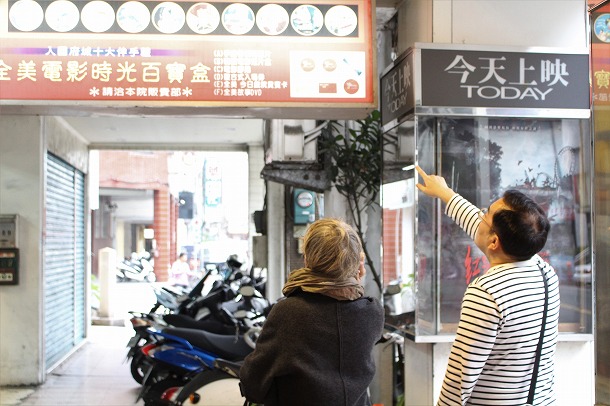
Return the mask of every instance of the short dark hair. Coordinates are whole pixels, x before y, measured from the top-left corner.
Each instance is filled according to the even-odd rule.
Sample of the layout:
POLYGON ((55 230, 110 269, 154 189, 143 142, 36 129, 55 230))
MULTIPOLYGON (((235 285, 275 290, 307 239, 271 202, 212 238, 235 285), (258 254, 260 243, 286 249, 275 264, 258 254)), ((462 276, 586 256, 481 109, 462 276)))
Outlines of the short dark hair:
POLYGON ((518 190, 511 189, 506 191, 503 196, 504 203, 508 208, 501 209, 494 213, 492 221, 494 231, 498 236, 504 252, 518 260, 527 260, 544 248, 550 228, 550 223, 544 211, 534 200, 518 190))

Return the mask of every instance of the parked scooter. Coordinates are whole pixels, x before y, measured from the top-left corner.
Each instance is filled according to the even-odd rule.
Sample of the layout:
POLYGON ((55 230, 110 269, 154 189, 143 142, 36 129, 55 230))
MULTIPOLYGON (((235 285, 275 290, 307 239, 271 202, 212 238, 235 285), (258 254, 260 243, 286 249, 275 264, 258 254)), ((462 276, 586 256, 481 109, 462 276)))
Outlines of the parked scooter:
POLYGON ((234 362, 218 358, 214 361, 214 369, 202 371, 196 375, 185 385, 181 387, 176 386, 166 389, 161 396, 159 405, 178 406, 206 405, 223 406, 232 406, 245 404, 245 399, 242 395, 239 385, 239 371, 243 361, 234 362), (217 397, 220 392, 222 394, 221 398, 217 397), (215 387, 221 386, 222 390, 215 387))
MULTIPOLYGON (((169 327, 175 327, 199 330, 221 335, 234 335, 237 328, 233 325, 226 325, 214 320, 195 320, 191 317, 177 314, 149 314, 130 312, 133 316, 130 320, 134 329, 135 333, 127 344, 128 352, 126 357, 126 361, 130 360, 130 372, 135 381, 142 385, 145 371, 144 356, 140 349, 148 344, 157 342, 158 338, 155 334, 151 334, 150 330, 161 331, 169 327)), ((243 331, 246 327, 240 327, 243 331)))
POLYGON ((142 348, 142 352, 146 358, 146 368, 141 390, 138 399, 142 398, 147 406, 166 404, 161 402, 161 396, 168 388, 185 385, 195 376, 205 370, 215 370, 214 362, 219 358, 231 361, 240 361, 253 350, 251 337, 256 335, 260 331, 254 328, 246 334, 230 335, 218 335, 199 330, 179 328, 166 328, 163 332, 150 330, 149 333, 157 337, 159 341, 147 345, 142 348))
POLYGON ((241 286, 237 292, 233 292, 232 288, 227 289, 224 284, 217 284, 203 300, 190 298, 192 294, 200 291, 201 286, 206 281, 202 280, 182 303, 190 303, 186 305, 179 305, 177 309, 178 313, 161 314, 155 313, 148 314, 132 312, 131 322, 135 333, 128 343, 127 361, 131 358, 130 369, 132 376, 136 382, 142 384, 144 377, 145 361, 140 349, 147 344, 156 342, 157 338, 150 330, 161 331, 168 327, 177 327, 201 330, 220 335, 233 335, 244 332, 253 327, 263 322, 271 307, 266 299, 253 287, 249 285, 241 286), (207 317, 200 319, 195 319, 191 314, 202 313, 191 308, 191 302, 199 306, 206 306, 208 313, 207 317), (239 320, 233 315, 240 312, 244 313, 239 320))
POLYGON ((129 259, 126 258, 118 262, 116 272, 118 282, 156 282, 156 276, 154 273, 154 268, 150 260, 150 255, 147 251, 141 254, 132 253, 129 259))
POLYGON ((257 279, 245 277, 241 271, 242 263, 236 260, 234 256, 230 256, 225 264, 206 267, 207 271, 204 276, 188 293, 173 287, 153 287, 157 300, 148 314, 138 313, 132 313, 132 324, 136 333, 129 342, 132 349, 142 337, 138 332, 141 326, 163 326, 170 325, 182 327, 202 328, 212 332, 221 333, 225 331, 224 327, 228 325, 234 327, 233 320, 227 320, 225 310, 233 312, 241 308, 252 309, 259 313, 263 312, 268 307, 269 303, 257 289, 252 294, 252 299, 239 293, 241 286, 255 283, 259 286, 264 286, 264 281, 262 277, 257 279), (203 325, 194 321, 207 321, 203 325))

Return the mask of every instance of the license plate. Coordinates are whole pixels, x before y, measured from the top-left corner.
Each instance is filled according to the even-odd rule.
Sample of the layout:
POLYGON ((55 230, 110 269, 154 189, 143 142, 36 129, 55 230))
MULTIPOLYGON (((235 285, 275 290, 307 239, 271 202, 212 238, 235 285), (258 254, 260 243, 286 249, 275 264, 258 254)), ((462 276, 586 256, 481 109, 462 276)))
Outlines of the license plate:
POLYGON ((132 348, 136 346, 136 345, 139 341, 140 340, 140 336, 138 335, 134 335, 129 341, 127 345, 128 348, 132 348))

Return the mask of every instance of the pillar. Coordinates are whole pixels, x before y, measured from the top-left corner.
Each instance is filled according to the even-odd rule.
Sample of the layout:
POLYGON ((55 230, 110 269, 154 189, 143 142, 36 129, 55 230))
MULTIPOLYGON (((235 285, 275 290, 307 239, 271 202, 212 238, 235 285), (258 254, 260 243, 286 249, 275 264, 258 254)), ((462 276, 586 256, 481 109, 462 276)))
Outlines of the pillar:
POLYGON ((171 227, 170 206, 170 196, 168 188, 156 189, 154 195, 154 222, 153 226, 155 234, 155 238, 157 243, 157 250, 155 260, 155 271, 156 277, 158 282, 167 281, 168 277, 168 272, 171 265, 171 243, 170 231, 171 227))

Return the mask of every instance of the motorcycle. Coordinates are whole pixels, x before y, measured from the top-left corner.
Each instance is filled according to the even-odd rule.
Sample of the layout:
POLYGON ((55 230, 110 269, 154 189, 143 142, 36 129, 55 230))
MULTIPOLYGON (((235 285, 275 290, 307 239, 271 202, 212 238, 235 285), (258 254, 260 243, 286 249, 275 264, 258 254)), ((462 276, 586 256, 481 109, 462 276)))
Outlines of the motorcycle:
POLYGON ((150 253, 145 252, 139 255, 135 253, 132 253, 129 259, 125 258, 117 263, 116 274, 118 282, 156 282, 156 276, 154 272, 154 268, 150 260, 150 253))
POLYGON ((222 405, 231 406, 244 404, 245 399, 242 395, 239 385, 239 370, 243 362, 235 362, 217 358, 214 362, 214 369, 202 371, 196 375, 184 386, 176 386, 166 389, 161 396, 159 405, 178 406, 205 405, 224 406, 222 405), (218 397, 217 393, 222 393, 222 398, 218 397))
POLYGON ((157 337, 157 342, 146 345, 141 350, 145 357, 145 371, 141 390, 136 401, 142 398, 147 406, 154 406, 166 404, 161 398, 164 392, 171 387, 184 386, 192 379, 203 371, 211 371, 216 369, 215 361, 220 358, 230 361, 240 361, 253 350, 255 340, 261 328, 251 328, 246 334, 228 335, 218 335, 199 330, 180 328, 167 328, 162 331, 149 330, 149 333, 157 337))
POLYGON ((130 320, 135 333, 127 344, 128 350, 126 362, 130 360, 130 371, 135 381, 142 385, 144 378, 145 359, 140 349, 148 344, 157 342, 158 337, 151 333, 151 329, 161 331, 169 327, 175 327, 195 329, 221 335, 228 335, 242 333, 263 322, 271 307, 258 291, 250 285, 245 285, 240 287, 234 299, 224 302, 215 302, 224 298, 224 294, 219 295, 213 290, 212 301, 209 297, 206 305, 211 307, 215 316, 198 320, 193 318, 190 314, 179 314, 175 313, 165 314, 152 313, 148 314, 133 312, 130 320), (234 316, 241 313, 239 319, 234 316))

